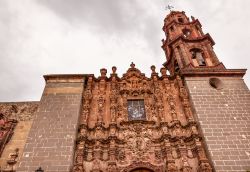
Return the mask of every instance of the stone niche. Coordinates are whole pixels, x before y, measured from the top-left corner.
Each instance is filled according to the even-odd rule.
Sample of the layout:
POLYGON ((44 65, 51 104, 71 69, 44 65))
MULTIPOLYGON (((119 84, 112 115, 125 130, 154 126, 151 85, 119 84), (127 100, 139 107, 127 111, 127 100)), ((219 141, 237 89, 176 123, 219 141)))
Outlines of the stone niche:
POLYGON ((140 168, 150 171, 164 172, 167 170, 172 172, 179 171, 187 172, 204 171, 210 172, 212 169, 205 153, 201 136, 197 128, 197 124, 194 120, 189 101, 187 92, 180 77, 171 77, 166 74, 166 68, 161 68, 161 77, 155 71, 155 66, 151 67, 152 73, 150 78, 147 77, 137 69, 133 63, 127 72, 120 78, 116 75, 116 67, 113 67, 110 77, 106 77, 107 69, 101 69, 101 76, 96 79, 93 75, 89 76, 84 87, 82 107, 82 112, 79 121, 79 126, 74 159, 74 165, 72 171, 76 172, 80 171, 93 172, 111 172, 120 171, 124 172, 135 171, 140 168))

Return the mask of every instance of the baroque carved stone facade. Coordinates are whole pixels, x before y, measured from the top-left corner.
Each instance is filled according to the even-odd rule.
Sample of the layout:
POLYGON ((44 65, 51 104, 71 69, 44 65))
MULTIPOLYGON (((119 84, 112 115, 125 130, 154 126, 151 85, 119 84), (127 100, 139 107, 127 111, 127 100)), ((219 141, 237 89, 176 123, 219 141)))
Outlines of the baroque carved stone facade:
POLYGON ((33 172, 38 169, 48 172, 210 172, 215 171, 220 172, 231 171, 244 172, 250 169, 250 116, 250 93, 242 78, 247 70, 243 69, 227 69, 219 60, 213 50, 214 41, 209 34, 204 34, 198 19, 191 17, 191 21, 184 12, 172 11, 165 17, 163 29, 167 38, 162 40, 162 48, 166 55, 166 61, 158 74, 155 66, 151 66, 151 76, 147 77, 132 63, 126 73, 120 78, 116 72, 116 67, 112 67, 112 72, 109 76, 106 69, 100 69, 100 76, 96 77, 92 74, 70 74, 44 75, 46 85, 40 102, 8 103, 0 103, 0 147, 2 155, 0 159, 1 171, 33 172))
POLYGON ((152 73, 149 79, 134 66, 133 62, 127 72, 120 79, 116 73, 116 67, 112 68, 113 72, 108 78, 106 75, 106 69, 101 69, 101 76, 97 78, 93 76, 88 77, 83 94, 83 105, 78 132, 74 161, 74 167, 73 171, 78 172, 82 171, 91 172, 107 171, 112 172, 119 171, 128 172, 137 168, 147 168, 156 171, 163 172, 167 170, 173 172, 180 170, 184 172, 199 171, 212 171, 212 170, 205 152, 202 139, 193 116, 187 92, 180 77, 171 77, 166 74, 166 69, 162 67, 160 76, 155 71, 155 66, 151 67, 152 73), (143 120, 139 119, 129 119, 128 104, 129 100, 142 100, 145 105, 145 112, 146 118, 143 120))

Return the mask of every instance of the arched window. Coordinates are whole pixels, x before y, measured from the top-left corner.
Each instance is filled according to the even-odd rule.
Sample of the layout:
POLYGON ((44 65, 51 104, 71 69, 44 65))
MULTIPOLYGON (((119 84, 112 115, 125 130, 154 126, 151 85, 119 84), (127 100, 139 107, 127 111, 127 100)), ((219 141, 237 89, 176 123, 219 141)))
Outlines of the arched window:
POLYGON ((194 58, 197 62, 199 66, 206 66, 206 64, 204 56, 202 50, 195 48, 190 50, 192 57, 193 60, 194 58))
POLYGON ((191 33, 192 32, 188 29, 183 29, 182 31, 185 38, 189 37, 191 33))
POLYGON ((176 72, 176 74, 179 70, 180 69, 177 61, 175 59, 174 66, 174 72, 176 72))

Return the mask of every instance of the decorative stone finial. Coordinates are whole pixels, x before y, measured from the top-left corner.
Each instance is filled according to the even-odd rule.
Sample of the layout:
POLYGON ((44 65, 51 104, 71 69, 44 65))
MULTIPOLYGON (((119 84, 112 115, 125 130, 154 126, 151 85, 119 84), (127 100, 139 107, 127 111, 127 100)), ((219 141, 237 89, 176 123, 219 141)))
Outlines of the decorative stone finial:
POLYGON ((167 71, 165 67, 162 67, 160 70, 160 71, 162 75, 162 76, 166 76, 167 75, 167 71))
POLYGON ((135 68, 135 64, 132 62, 130 65, 131 68, 135 68))
POLYGON ((156 73, 155 70, 156 68, 153 64, 151 67, 152 73, 156 73))
POLYGON ((103 68, 101 70, 100 68, 101 77, 106 77, 107 71, 107 69, 103 68))
POLYGON ((116 70, 117 70, 116 66, 113 66, 112 69, 113 74, 116 74, 116 70))

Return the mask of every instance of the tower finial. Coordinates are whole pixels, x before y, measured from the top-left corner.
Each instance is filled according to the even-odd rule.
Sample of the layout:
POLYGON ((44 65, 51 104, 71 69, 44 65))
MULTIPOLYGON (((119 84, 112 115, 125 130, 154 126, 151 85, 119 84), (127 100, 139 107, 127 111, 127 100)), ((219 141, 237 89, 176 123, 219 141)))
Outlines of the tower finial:
POLYGON ((130 64, 131 68, 135 68, 135 64, 133 62, 130 64))
POLYGON ((173 10, 170 10, 174 8, 174 6, 168 5, 165 7, 165 10, 169 10, 171 12, 173 10))

